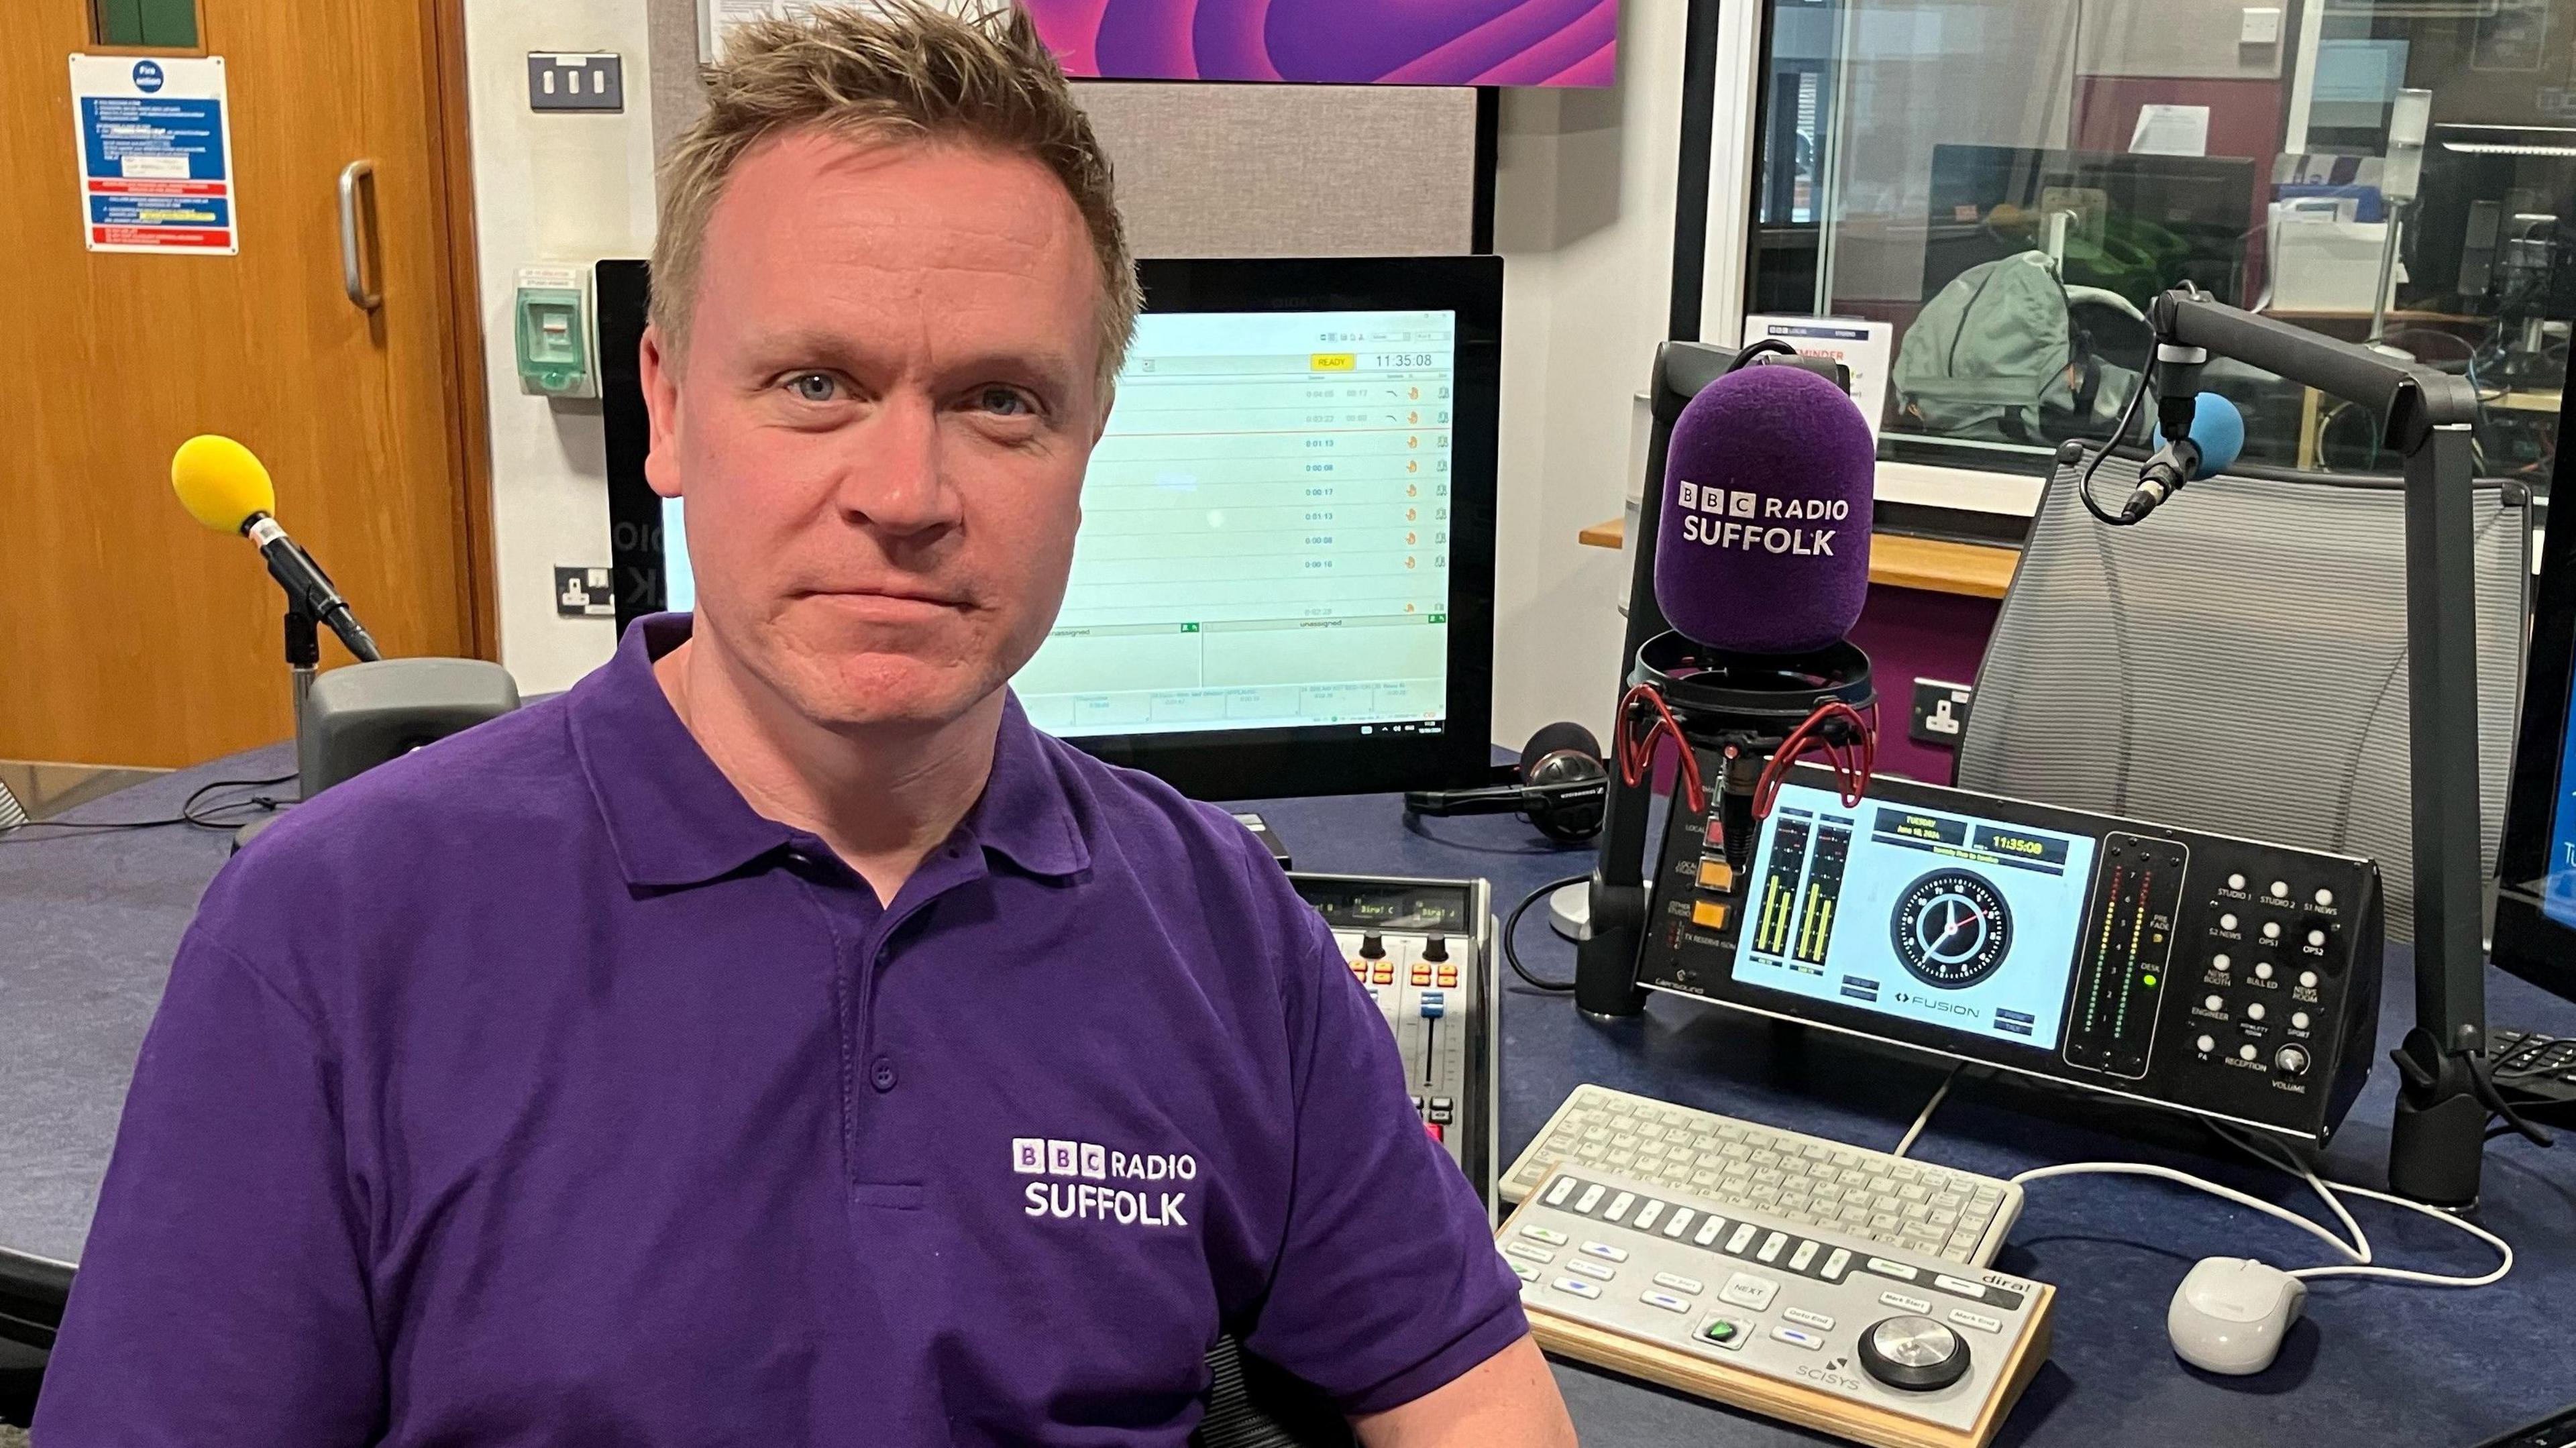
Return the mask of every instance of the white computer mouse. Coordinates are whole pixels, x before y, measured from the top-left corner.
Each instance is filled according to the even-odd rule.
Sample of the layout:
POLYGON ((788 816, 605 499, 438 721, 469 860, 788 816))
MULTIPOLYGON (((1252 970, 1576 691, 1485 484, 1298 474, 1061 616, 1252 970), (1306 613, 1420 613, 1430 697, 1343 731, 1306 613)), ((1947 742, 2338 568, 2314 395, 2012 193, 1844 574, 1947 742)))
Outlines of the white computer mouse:
POLYGON ((2168 1311, 2167 1328, 2174 1351, 2186 1362, 2210 1372, 2234 1375, 2257 1374, 2272 1365, 2288 1329, 2304 1309, 2305 1282, 2265 1263, 2244 1258, 2212 1257, 2196 1262, 2175 1291, 2168 1311))

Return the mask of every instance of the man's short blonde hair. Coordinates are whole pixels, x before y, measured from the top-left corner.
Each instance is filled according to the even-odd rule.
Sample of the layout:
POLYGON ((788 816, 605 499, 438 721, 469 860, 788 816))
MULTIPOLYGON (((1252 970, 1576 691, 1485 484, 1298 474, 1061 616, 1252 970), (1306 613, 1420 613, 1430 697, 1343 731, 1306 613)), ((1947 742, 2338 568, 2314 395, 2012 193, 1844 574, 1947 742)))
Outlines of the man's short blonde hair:
POLYGON ((710 216, 735 165, 766 139, 809 128, 858 140, 982 145, 1037 160, 1063 183, 1086 223, 1104 289, 1099 328, 1101 380, 1113 381, 1132 337, 1141 299, 1113 190, 1112 166, 1027 13, 1012 3, 960 17, 923 0, 875 0, 869 9, 824 8, 801 20, 759 20, 730 30, 723 61, 703 68, 710 107, 675 143, 661 164, 658 233, 654 250, 651 320, 676 361, 684 355, 710 216))

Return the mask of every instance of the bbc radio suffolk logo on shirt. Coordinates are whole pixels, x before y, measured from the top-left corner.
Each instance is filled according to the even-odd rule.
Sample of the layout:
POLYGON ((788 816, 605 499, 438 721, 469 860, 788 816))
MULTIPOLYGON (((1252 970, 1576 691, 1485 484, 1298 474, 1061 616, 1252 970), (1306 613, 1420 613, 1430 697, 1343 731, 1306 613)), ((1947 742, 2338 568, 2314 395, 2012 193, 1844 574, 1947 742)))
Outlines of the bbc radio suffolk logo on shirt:
POLYGON ((1169 1184, 1194 1182, 1199 1168, 1190 1154, 1128 1153, 1093 1143, 1059 1139, 1015 1138, 1011 1144, 1012 1169, 1016 1174, 1051 1178, 1026 1184, 1023 1211, 1029 1217, 1101 1222, 1148 1228, 1187 1228, 1187 1188, 1171 1188, 1169 1184))
POLYGON ((1748 490, 1704 486, 1681 479, 1676 485, 1677 503, 1683 514, 1682 540, 1713 547, 1804 556, 1832 556, 1837 528, 1809 526, 1816 523, 1840 523, 1848 518, 1849 502, 1842 499, 1764 497, 1748 490))

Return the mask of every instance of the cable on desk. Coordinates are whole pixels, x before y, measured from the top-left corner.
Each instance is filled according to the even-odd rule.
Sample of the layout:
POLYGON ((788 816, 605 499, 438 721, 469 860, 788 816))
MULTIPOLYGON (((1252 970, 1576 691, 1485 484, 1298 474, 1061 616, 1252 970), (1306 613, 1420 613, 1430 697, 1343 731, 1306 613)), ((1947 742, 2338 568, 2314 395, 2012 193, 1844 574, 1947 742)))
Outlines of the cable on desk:
POLYGON ((1963 1059, 1954 1065, 1921 1110, 1890 1155, 1902 1159, 1925 1129, 1940 1105, 1967 1064, 1963 1059))
POLYGON ((2349 1242, 2302 1214, 2176 1169, 2142 1163, 2082 1162, 2032 1169, 2010 1178, 2015 1186, 2056 1177, 2091 1174, 2142 1176, 2167 1181, 2211 1194, 2293 1225, 2333 1247, 2350 1265, 2292 1269, 2286 1274, 2301 1279, 2346 1276, 2373 1278, 2446 1288, 2473 1288, 2492 1284, 2510 1273, 2515 1258, 2510 1244, 2491 1232, 2440 1210, 2393 1195, 2342 1183, 2328 1182, 2291 1158, 2277 1157, 2213 1124, 2220 1135, 2267 1165, 2291 1173, 2307 1183, 2353 1235, 2349 1242), (2368 1239, 2339 1198, 2346 1193, 2406 1208, 2459 1228, 2497 1250, 2502 1260, 2494 1271, 2472 1277, 2430 1273, 2375 1265, 2368 1239))
POLYGON ((1560 888, 1587 881, 1591 878, 1589 872, 1553 880, 1540 886, 1520 900, 1509 914, 1502 929, 1502 946, 1507 963, 1522 980, 1538 990, 1553 993, 1572 993, 1576 983, 1550 981, 1534 974, 1520 959, 1516 946, 1516 932, 1522 918, 1532 905, 1560 888))
POLYGON ((2285 1147, 2243 1136, 2213 1121, 2212 1131, 2259 1159, 2302 1178, 2345 1225, 2357 1247, 2347 1253, 2355 1257, 2357 1266, 2293 1269, 2288 1275, 2304 1278, 2342 1276, 2364 1276, 2431 1286, 2466 1288, 2488 1285, 2508 1275, 2514 1262, 2513 1249, 2502 1238, 2453 1214, 2403 1198, 2348 1184, 2327 1181, 2290 1155, 2285 1147), (2339 1194, 2348 1193, 2410 1209, 2461 1229, 2497 1250, 2502 1261, 2492 1272, 2475 1277, 2425 1273, 2375 1265, 2369 1241, 2359 1225, 2339 1199, 2339 1194))

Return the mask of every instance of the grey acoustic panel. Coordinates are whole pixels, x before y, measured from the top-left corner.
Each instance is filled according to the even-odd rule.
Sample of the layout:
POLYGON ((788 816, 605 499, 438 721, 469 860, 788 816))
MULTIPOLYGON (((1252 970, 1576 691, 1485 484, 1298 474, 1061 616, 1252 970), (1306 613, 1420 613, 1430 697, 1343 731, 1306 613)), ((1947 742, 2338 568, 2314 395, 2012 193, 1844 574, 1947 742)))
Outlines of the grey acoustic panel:
MULTIPOLYGON (((2082 510, 2068 465, 2049 483, 1980 671, 1956 772, 1962 787, 2374 859, 2384 872, 2391 939, 2411 940, 2413 919, 2403 495, 2397 487, 2323 477, 2292 481, 2225 476, 2196 483, 2137 528, 2105 528, 2082 510)), ((2527 610, 2530 518, 2519 486, 2487 481, 2474 489, 2482 876, 2491 874, 2500 836, 2527 610)), ((2095 478, 2095 497, 2112 507, 2136 486, 2137 462, 2112 458, 2095 478)))
MULTIPOLYGON (((1136 255, 1153 257, 1364 256, 1461 254, 1473 250, 1476 92, 1467 88, 1081 81, 1075 87, 1117 169, 1119 197, 1136 255)), ((648 0, 652 110, 656 154, 703 111, 696 0, 648 0)))
POLYGON ((1117 169, 1120 201, 1138 256, 1193 257, 1460 254, 1472 251, 1475 169, 1475 91, 1463 88, 1084 82, 1075 87, 1117 169))

